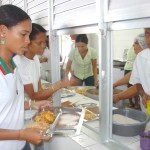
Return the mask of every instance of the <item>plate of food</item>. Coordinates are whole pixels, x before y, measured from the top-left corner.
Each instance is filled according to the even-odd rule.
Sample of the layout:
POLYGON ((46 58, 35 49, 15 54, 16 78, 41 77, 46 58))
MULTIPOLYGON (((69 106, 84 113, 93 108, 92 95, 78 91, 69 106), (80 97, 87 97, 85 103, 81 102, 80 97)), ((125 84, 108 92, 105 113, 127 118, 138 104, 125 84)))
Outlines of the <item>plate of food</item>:
POLYGON ((95 120, 99 118, 99 116, 95 114, 91 111, 87 109, 86 108, 84 119, 84 121, 90 121, 95 120))
POLYGON ((61 109, 56 109, 52 107, 53 108, 44 109, 40 111, 35 113, 35 114, 32 118, 32 119, 26 126, 26 128, 37 128, 42 130, 45 131, 50 128, 54 128, 56 124, 59 119, 60 116, 62 112, 61 113, 61 109))
POLYGON ((86 112, 85 110, 85 114, 84 121, 90 121, 94 120, 99 119, 100 113, 99 106, 96 105, 98 104, 92 103, 85 103, 77 105, 78 108, 85 108, 86 112))
POLYGON ((57 135, 62 135, 62 136, 70 134, 79 134, 83 123, 85 113, 85 109, 73 108, 55 107, 51 108, 49 108, 45 110, 43 110, 35 114, 31 122, 26 125, 26 128, 37 128, 43 130, 45 135, 46 134, 51 135, 51 136, 56 134, 57 135))
POLYGON ((68 87, 68 89, 82 95, 85 95, 87 90, 90 89, 96 88, 93 86, 70 86, 72 87, 68 87))

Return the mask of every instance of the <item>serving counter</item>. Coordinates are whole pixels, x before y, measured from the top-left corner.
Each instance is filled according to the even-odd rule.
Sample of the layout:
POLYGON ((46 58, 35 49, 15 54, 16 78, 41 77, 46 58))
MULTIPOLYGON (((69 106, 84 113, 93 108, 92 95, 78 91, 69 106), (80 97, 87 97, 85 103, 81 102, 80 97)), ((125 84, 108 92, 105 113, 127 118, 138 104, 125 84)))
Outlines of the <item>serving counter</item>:
MULTIPOLYGON (((91 137, 85 133, 88 132, 90 133, 90 129, 89 131, 86 127, 83 126, 89 125, 89 127, 94 127, 97 131, 99 127, 99 122, 98 120, 94 120, 94 121, 85 122, 82 127, 81 132, 79 135, 62 136, 54 136, 52 140, 48 142, 44 142, 44 145, 40 145, 42 146, 35 149, 38 150, 74 150, 97 150, 101 149, 104 150, 108 150, 108 149, 98 142, 98 136, 97 138, 93 132, 90 135, 94 137, 91 137)), ((90 103, 94 103, 98 105, 99 105, 99 102, 90 98, 84 96, 79 94, 75 94, 74 96, 63 98, 61 100, 62 103, 68 101, 80 105, 78 104, 90 103)))
MULTIPOLYGON (((98 141, 98 137, 97 137, 94 135, 93 137, 91 132, 91 135, 86 135, 86 134, 83 129, 80 136, 79 135, 75 137, 71 138, 74 140, 80 145, 82 145, 85 149, 92 150, 98 150, 104 145, 101 145, 98 141), (89 141, 89 140, 94 142, 87 142, 92 144, 89 146, 88 147, 85 143, 84 145, 84 141, 89 141), (84 138, 84 140, 81 139, 84 138), (93 138, 94 140, 94 141, 92 140, 93 138)), ((140 147, 140 136, 127 137, 115 135, 113 135, 113 139, 114 139, 119 142, 122 143, 128 147, 133 150, 141 150, 140 147)), ((78 94, 76 94, 76 95, 72 97, 64 98, 63 97, 62 102, 67 101, 75 102, 76 104, 85 103, 94 103, 98 105, 99 105, 99 102, 88 97, 78 94)), ((82 125, 86 127, 87 126, 97 133, 100 133, 99 122, 99 120, 94 120, 96 121, 92 121, 86 122, 82 125)), ((145 130, 150 130, 150 122, 148 122, 146 126, 145 130)), ((105 147, 104 150, 106 149, 105 147)))
MULTIPOLYGON (((100 143, 99 134, 100 134, 100 130, 99 119, 96 120, 83 122, 83 128, 82 126, 81 133, 78 135, 64 136, 60 136, 54 135, 54 137, 48 142, 44 142, 44 144, 40 146, 35 148, 37 150, 71 150, 69 149, 76 150, 100 150, 98 149, 107 150, 109 149, 100 143)), ((126 137, 115 135, 113 135, 113 139, 114 139, 119 142, 124 144, 125 145, 130 149, 135 150, 140 150, 140 137, 138 136, 130 137, 126 137)), ((95 100, 80 94, 76 93, 75 95, 69 97, 65 97, 61 98, 61 103, 68 101, 72 102, 72 103, 77 105, 89 103, 93 103, 97 105, 99 105, 99 101, 95 100)), ((150 123, 148 123, 146 127, 146 130, 150 130, 150 123)))

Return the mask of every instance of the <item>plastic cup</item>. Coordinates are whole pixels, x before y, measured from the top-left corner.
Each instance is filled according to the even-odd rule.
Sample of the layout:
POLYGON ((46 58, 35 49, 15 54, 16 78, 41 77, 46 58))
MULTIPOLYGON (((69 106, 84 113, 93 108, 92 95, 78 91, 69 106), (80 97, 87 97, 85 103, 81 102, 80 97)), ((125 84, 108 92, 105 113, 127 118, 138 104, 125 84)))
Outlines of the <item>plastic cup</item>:
POLYGON ((142 132, 140 135, 140 146, 142 150, 150 150, 150 131, 146 131, 148 132, 142 132))

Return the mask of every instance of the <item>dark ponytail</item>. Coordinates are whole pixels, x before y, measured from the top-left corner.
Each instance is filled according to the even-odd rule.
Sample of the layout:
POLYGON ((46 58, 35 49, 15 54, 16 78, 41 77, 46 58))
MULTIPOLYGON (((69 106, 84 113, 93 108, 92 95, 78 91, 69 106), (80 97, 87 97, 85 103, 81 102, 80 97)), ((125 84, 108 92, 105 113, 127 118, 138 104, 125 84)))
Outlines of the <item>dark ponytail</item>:
POLYGON ((8 28, 9 28, 16 25, 21 22, 29 19, 30 20, 31 20, 28 14, 20 8, 16 6, 8 4, 9 5, 4 5, 0 6, 0 25, 4 25, 8 28))

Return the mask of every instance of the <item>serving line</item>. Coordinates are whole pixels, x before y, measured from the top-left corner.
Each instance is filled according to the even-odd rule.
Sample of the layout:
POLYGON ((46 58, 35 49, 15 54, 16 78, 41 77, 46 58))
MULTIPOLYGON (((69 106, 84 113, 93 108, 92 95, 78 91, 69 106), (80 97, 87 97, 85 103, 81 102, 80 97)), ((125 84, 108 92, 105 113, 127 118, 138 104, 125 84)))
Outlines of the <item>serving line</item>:
MULTIPOLYGON (((78 135, 74 135, 67 137, 57 137, 56 135, 52 141, 44 143, 44 150, 48 150, 51 148, 54 150, 59 150, 59 149, 63 150, 67 150, 68 148, 69 147, 65 144, 63 143, 67 143, 69 142, 72 146, 73 149, 72 150, 78 149, 83 150, 100 150, 98 149, 108 150, 107 148, 102 145, 102 144, 95 140, 92 139, 94 139, 93 137, 86 134, 81 130, 81 133, 78 135), (91 144, 88 144, 89 143, 91 144)), ((113 135, 113 139, 114 139, 126 145, 132 150, 141 150, 140 147, 140 136, 126 137, 115 135, 113 135)), ((61 98, 61 102, 71 101, 70 102, 80 105, 78 104, 94 103, 98 105, 99 105, 99 102, 95 100, 80 94, 76 93, 75 95, 71 97, 61 98)), ((92 128, 94 128, 100 134, 99 128, 100 130, 99 120, 94 120, 96 121, 90 121, 85 123, 92 128)), ((148 122, 145 130, 150 130, 150 122, 148 122)))
MULTIPOLYGON (((140 145, 140 136, 127 137, 115 135, 113 133, 113 139, 114 139, 125 145, 126 145, 132 150, 141 150, 140 145)), ((99 102, 95 100, 85 96, 84 95, 76 94, 75 96, 67 98, 63 98, 62 97, 61 102, 69 101, 73 103, 75 103, 79 105, 79 104, 94 103, 98 105, 99 105, 99 102)), ((84 125, 88 125, 91 129, 93 129, 100 134, 100 129, 99 120, 93 120, 95 121, 91 121, 84 123, 84 125)), ((150 131, 150 122, 148 122, 146 126, 145 131, 150 131)), ((79 143, 80 142, 76 140, 76 143, 77 141, 80 145, 81 144, 83 143, 79 143)), ((116 109, 114 106, 113 109, 116 109)), ((98 141, 97 144, 99 144, 98 141)), ((86 133, 81 133, 84 134, 86 133)), ((79 136, 80 138, 80 135, 79 136)))

